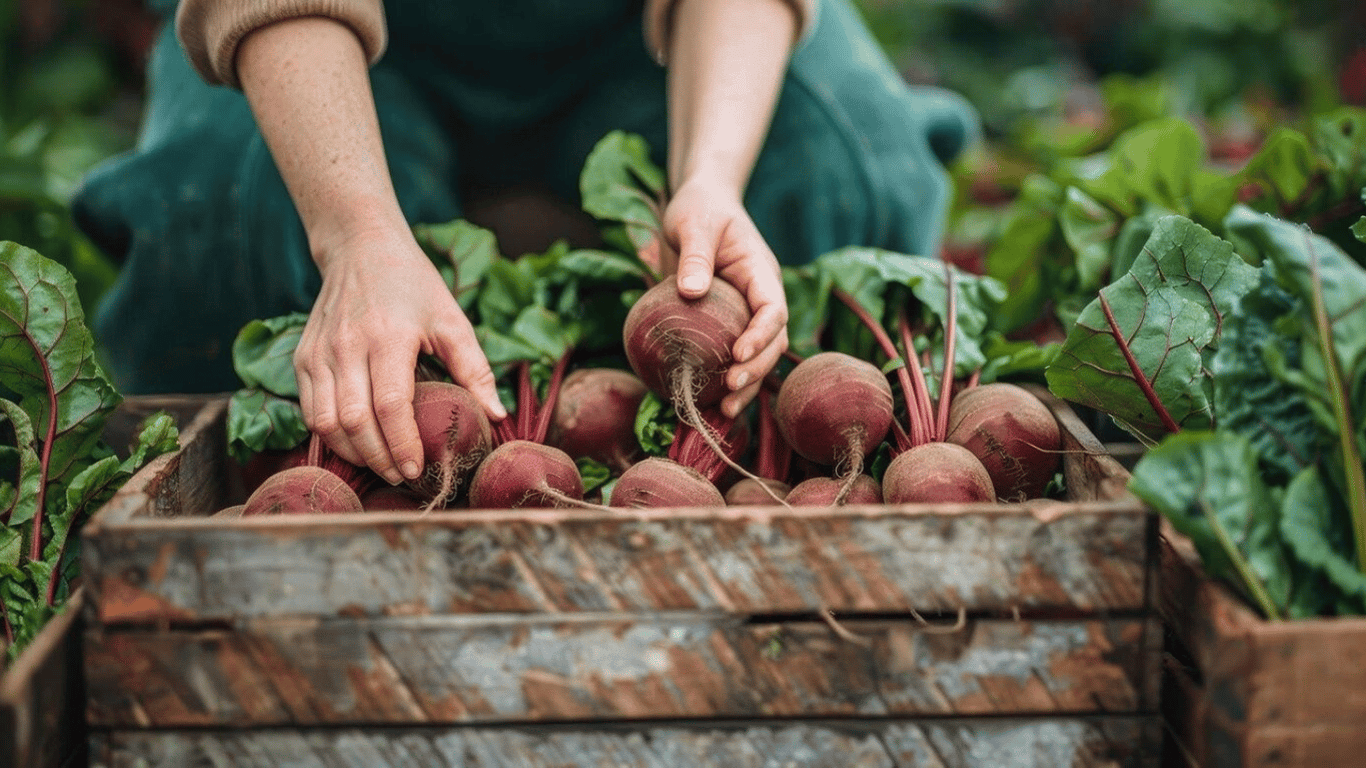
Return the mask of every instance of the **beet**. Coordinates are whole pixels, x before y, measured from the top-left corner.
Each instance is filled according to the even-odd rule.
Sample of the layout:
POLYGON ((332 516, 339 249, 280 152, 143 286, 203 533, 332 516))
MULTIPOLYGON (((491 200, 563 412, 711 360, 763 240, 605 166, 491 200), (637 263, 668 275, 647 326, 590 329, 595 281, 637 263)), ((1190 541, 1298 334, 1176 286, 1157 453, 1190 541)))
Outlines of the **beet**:
POLYGON ((582 501, 584 493, 582 479, 575 463, 565 452, 553 447, 525 440, 513 440, 499 446, 482 461, 470 482, 470 504, 473 509, 507 509, 527 507, 559 507, 582 501))
POLYGON ((668 459, 652 457, 637 463, 623 473, 611 491, 609 506, 623 508, 710 507, 725 506, 725 499, 713 484, 695 470, 668 459))
POLYGON ((773 495, 785 500, 791 486, 780 481, 769 479, 754 480, 749 478, 742 478, 728 489, 724 495, 724 500, 728 506, 775 506, 779 504, 778 500, 773 495), (774 493, 771 493, 760 486, 760 482, 765 485, 774 493))
POLYGON ((243 516, 282 514, 361 512, 363 508, 355 491, 341 478, 328 470, 312 466, 300 466, 286 469, 266 479, 249 497, 242 512, 243 516))
POLYGON ((456 496, 461 484, 487 454, 492 441, 491 428, 482 406, 471 392, 457 384, 423 381, 415 384, 414 415, 423 445, 425 468, 422 476, 408 484, 428 500, 427 509, 443 505, 456 496))
POLYGON ((640 378, 627 371, 608 368, 589 368, 572 371, 563 381, 556 403, 547 442, 574 458, 587 457, 603 463, 616 472, 622 472, 633 463, 640 450, 634 430, 635 416, 647 390, 640 378))
POLYGON ((792 370, 783 381, 777 397, 776 418, 783 439, 800 455, 821 465, 832 466, 856 457, 861 472, 863 458, 871 453, 885 438, 894 418, 892 392, 884 374, 874 365, 840 352, 823 352, 805 359, 792 370))
POLYGON ((786 500, 792 507, 809 506, 827 507, 854 504, 881 504, 883 500, 882 489, 874 478, 866 474, 859 474, 853 481, 843 502, 839 502, 839 496, 846 483, 845 480, 826 477, 812 477, 797 484, 787 495, 786 500))
POLYGON ((887 504, 957 502, 991 502, 996 500, 996 495, 990 476, 977 458, 970 451, 954 443, 932 442, 908 449, 892 460, 883 477, 882 492, 884 500, 887 504))
POLYGON ((1013 501, 1040 497, 1058 470, 1061 460, 1062 436, 1056 419, 1045 404, 1025 389, 1008 383, 993 383, 967 389, 956 396, 950 405, 947 441, 963 446, 977 456, 988 472, 998 495, 1004 499, 1013 501))
POLYGON ((723 376, 731 364, 733 346, 750 322, 751 316, 745 297, 726 281, 713 277, 709 291, 701 299, 685 299, 679 294, 675 276, 661 282, 645 292, 629 311, 623 327, 624 348, 631 368, 650 390, 673 401, 676 409, 683 413, 680 391, 688 393, 693 406, 704 407, 718 402, 729 392, 723 376))

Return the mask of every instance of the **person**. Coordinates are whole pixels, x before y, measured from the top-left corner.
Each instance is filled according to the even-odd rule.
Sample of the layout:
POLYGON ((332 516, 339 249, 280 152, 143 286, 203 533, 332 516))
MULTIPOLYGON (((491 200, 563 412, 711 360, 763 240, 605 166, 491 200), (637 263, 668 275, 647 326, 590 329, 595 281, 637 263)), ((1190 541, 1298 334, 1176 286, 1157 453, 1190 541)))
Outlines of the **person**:
POLYGON ((78 223, 95 243, 123 264, 118 281, 98 309, 94 325, 116 384, 129 393, 235 390, 230 353, 233 336, 247 321, 301 310, 309 313, 294 359, 305 422, 340 455, 395 482, 418 475, 422 455, 411 404, 418 353, 436 355, 496 420, 504 416, 490 369, 467 319, 410 233, 412 223, 448 221, 461 215, 464 188, 538 180, 567 200, 577 200, 577 176, 592 145, 614 128, 643 134, 669 177, 663 237, 646 255, 677 253, 678 289, 686 298, 704 295, 713 273, 743 291, 754 318, 737 342, 723 410, 738 414, 785 349, 787 311, 778 264, 802 263, 838 246, 867 245, 920 254, 937 250, 950 189, 944 166, 976 133, 976 114, 959 96, 935 88, 910 88, 892 67, 847 0, 502 0, 497 3, 419 0, 184 0, 178 5, 153 2, 168 20, 149 63, 147 107, 136 148, 91 172, 72 204, 78 223))

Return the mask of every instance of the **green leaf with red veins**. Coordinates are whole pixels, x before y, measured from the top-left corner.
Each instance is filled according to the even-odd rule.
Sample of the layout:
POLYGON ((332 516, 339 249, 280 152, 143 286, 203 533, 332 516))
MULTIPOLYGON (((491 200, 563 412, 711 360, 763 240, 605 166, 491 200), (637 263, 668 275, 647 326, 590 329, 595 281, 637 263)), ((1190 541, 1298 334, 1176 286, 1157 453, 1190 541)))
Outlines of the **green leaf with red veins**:
POLYGON ((56 263, 14 242, 0 242, 0 383, 18 396, 18 404, 31 419, 43 462, 43 485, 67 482, 99 440, 107 415, 122 399, 94 359, 92 335, 88 331, 71 274, 56 263))
POLYGON ((1236 255, 1230 245, 1184 217, 1174 216, 1161 219, 1131 270, 1110 285, 1081 314, 1046 376, 1050 388, 1057 396, 1110 414, 1118 423, 1144 442, 1153 443, 1170 430, 1162 410, 1181 428, 1211 427, 1212 380, 1209 366, 1217 347, 1220 328, 1236 300, 1256 284, 1259 272, 1236 255), (1109 306, 1114 322, 1107 315, 1105 304, 1109 306))
POLYGON ((441 224, 420 224, 413 227, 415 238, 426 254, 437 266, 448 286, 455 295, 461 308, 468 312, 474 305, 478 288, 491 265, 501 257, 495 234, 460 218, 441 224))
MULTIPOLYGON (((897 296, 891 289, 896 286, 907 288, 919 305, 922 319, 931 330, 930 349, 936 360, 936 370, 942 363, 942 327, 948 312, 948 292, 943 263, 939 258, 901 254, 874 248, 846 247, 823 255, 816 260, 814 268, 828 277, 829 282, 850 294, 876 319, 888 319, 888 304, 897 296)), ((956 368, 963 376, 987 362, 981 346, 991 316, 1005 297, 1005 288, 993 278, 967 274, 955 268, 956 316, 956 368)), ((840 334, 836 328, 836 339, 830 348, 862 357, 855 348, 849 348, 848 333, 840 334), (842 344, 840 335, 847 337, 842 344)))

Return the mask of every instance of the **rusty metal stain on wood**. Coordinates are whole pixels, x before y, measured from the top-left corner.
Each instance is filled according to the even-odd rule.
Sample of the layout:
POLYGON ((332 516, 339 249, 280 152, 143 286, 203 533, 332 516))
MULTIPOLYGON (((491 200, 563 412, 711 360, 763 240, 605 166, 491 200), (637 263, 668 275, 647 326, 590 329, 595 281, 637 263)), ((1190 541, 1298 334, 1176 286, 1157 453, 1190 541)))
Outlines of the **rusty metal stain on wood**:
POLYGON ((681 717, 974 715, 1093 711, 1123 713, 1155 708, 1145 676, 1156 669, 1158 650, 1151 620, 1042 621, 972 620, 954 632, 928 631, 913 621, 848 621, 841 626, 859 642, 840 637, 824 623, 748 624, 732 618, 679 614, 629 619, 614 613, 568 621, 485 615, 480 623, 435 617, 297 622, 260 620, 233 631, 91 632, 86 639, 91 722, 105 727, 149 726, 544 721, 681 717))
POLYGON ((739 768, 1038 768, 1157 768, 1161 732, 1153 717, 1099 719, 1078 718, 908 721, 870 726, 824 723, 641 725, 634 728, 352 729, 203 732, 105 732, 95 736, 91 765, 95 768, 204 768, 231 765, 237 768, 275 768, 282 764, 334 767, 364 765, 370 768, 672 768, 684 766, 739 768))
POLYGON ((709 609, 743 612, 808 611, 826 607, 847 611, 879 611, 1036 608, 1128 610, 1144 608, 1148 557, 1145 513, 1126 514, 1104 506, 1069 512, 1045 522, 1029 514, 967 513, 946 517, 889 510, 875 515, 841 511, 770 516, 766 519, 677 517, 642 519, 620 516, 558 516, 544 523, 534 515, 485 524, 454 514, 406 524, 363 516, 328 525, 284 521, 242 526, 199 525, 110 527, 88 545, 99 587, 94 597, 107 624, 130 618, 206 619, 277 615, 384 614, 393 606, 433 613, 709 609), (126 605, 128 595, 138 596, 137 606, 126 605))

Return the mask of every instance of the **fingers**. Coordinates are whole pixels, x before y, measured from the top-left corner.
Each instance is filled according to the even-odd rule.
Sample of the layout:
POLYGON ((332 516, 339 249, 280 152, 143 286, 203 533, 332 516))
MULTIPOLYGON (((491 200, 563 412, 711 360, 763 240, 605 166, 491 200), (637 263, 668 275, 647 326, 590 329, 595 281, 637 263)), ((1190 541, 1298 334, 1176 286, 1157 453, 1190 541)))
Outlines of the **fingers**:
POLYGON ((776 365, 779 359, 789 345, 785 325, 758 353, 746 361, 732 365, 727 374, 727 383, 733 391, 724 398, 721 405, 723 413, 731 418, 736 418, 753 399, 757 394, 764 378, 776 365))
POLYGON ((452 323, 446 333, 438 334, 439 346, 432 351, 442 359, 455 383, 467 388, 484 407, 489 418, 494 421, 500 421, 508 415, 498 395, 494 375, 469 322, 462 314, 458 320, 452 323))
POLYGON ((679 238, 678 286, 680 295, 687 299, 696 299, 705 295, 709 289, 714 272, 716 256, 720 243, 722 231, 720 227, 709 221, 688 222, 681 225, 678 232, 679 238))
MULTIPOLYGON (((415 368, 416 350, 408 350, 393 346, 382 349, 370 357, 368 374, 371 381, 373 410, 391 461, 403 479, 413 480, 421 476, 424 459, 422 444, 415 420, 413 402, 416 376, 408 374, 415 368)), ((385 477, 392 483, 397 482, 390 476, 385 477)))

